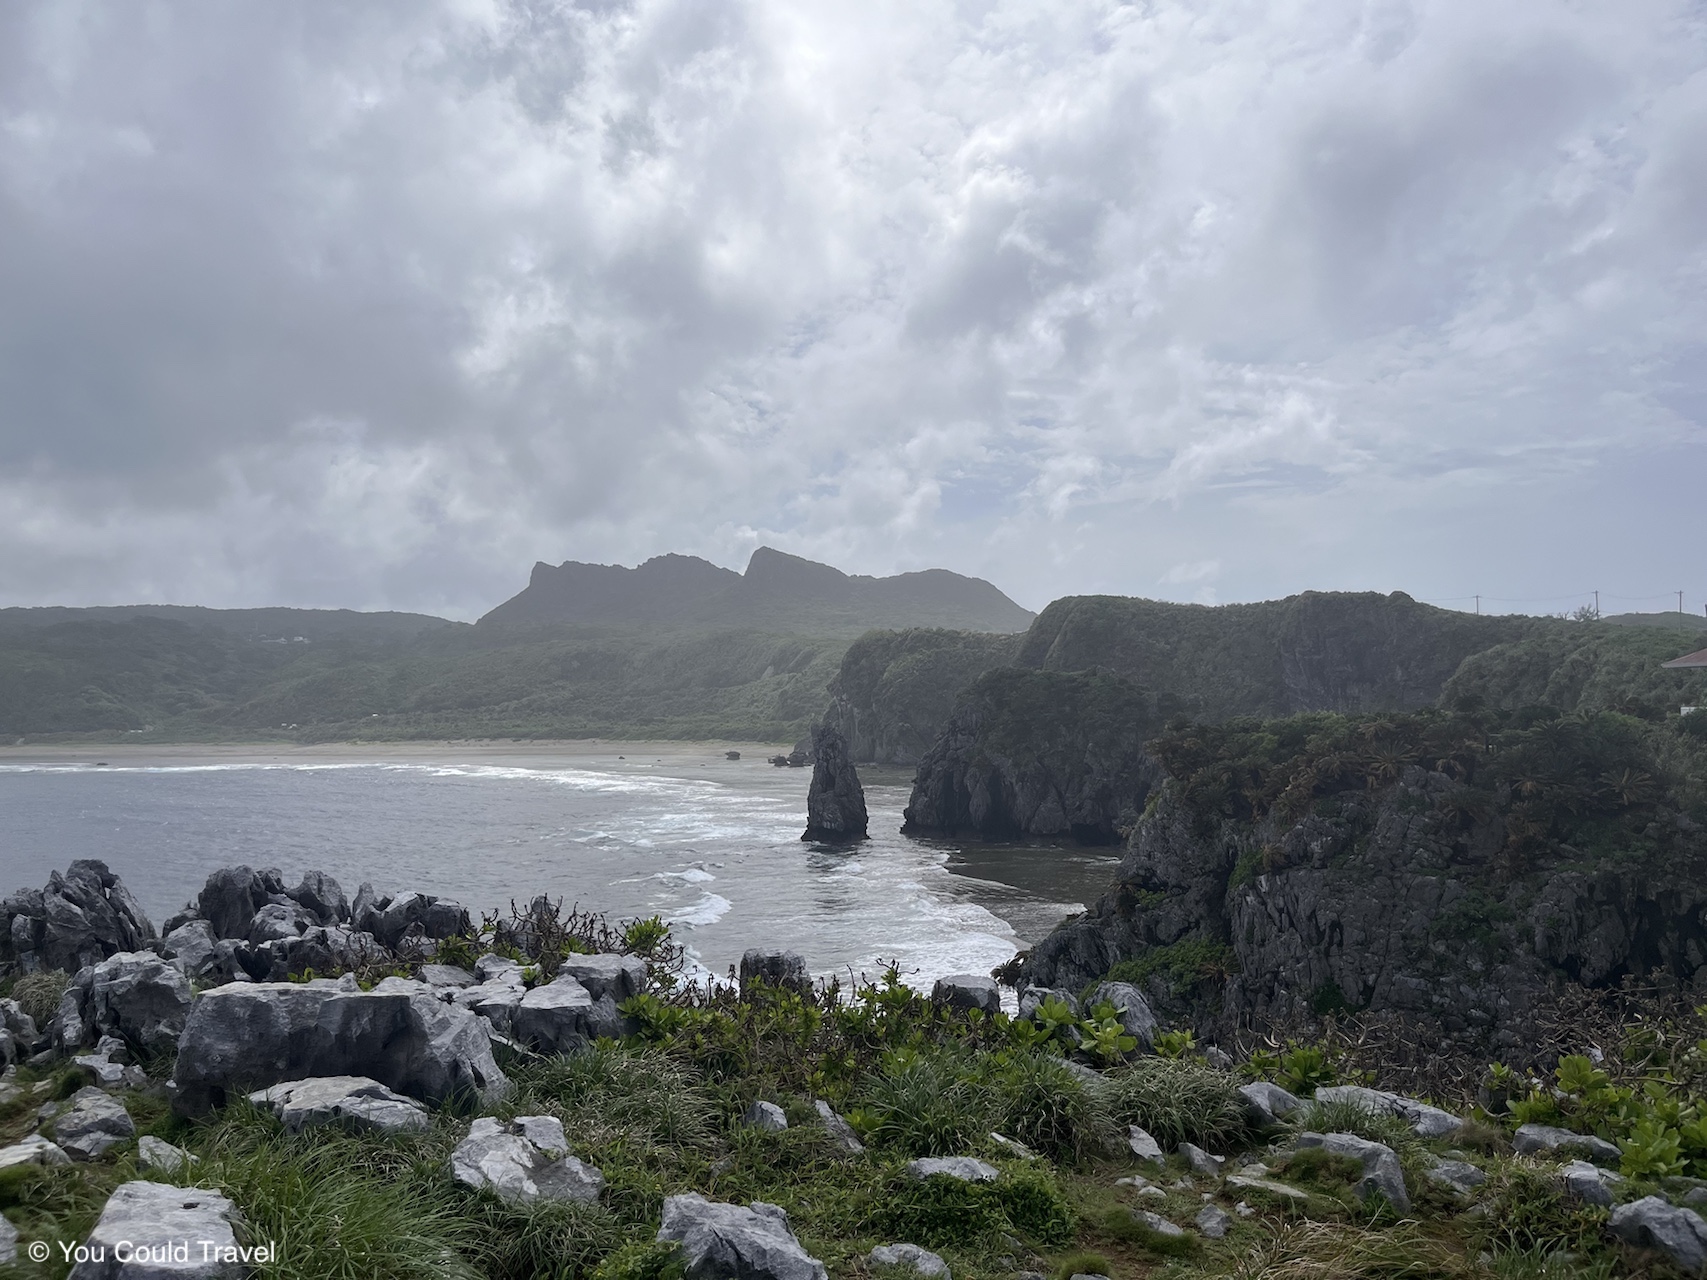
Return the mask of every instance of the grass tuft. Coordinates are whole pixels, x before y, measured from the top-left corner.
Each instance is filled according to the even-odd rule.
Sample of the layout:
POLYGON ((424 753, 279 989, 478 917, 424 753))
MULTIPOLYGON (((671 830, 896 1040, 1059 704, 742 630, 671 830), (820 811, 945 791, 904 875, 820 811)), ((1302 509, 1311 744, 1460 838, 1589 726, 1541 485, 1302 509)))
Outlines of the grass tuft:
POLYGON ((1113 1268, 1108 1259, 1100 1253, 1089 1251, 1077 1251, 1062 1258, 1055 1268, 1053 1274, 1054 1280, 1071 1280, 1072 1275, 1090 1275, 1113 1276, 1113 1268))
POLYGON ((1212 1149, 1224 1149, 1244 1139, 1246 1128, 1242 1100, 1237 1091, 1239 1080, 1233 1075, 1195 1059, 1144 1058, 1107 1075, 1107 1105, 1113 1120, 1122 1125, 1136 1124, 1151 1133, 1166 1150, 1188 1141, 1212 1149))

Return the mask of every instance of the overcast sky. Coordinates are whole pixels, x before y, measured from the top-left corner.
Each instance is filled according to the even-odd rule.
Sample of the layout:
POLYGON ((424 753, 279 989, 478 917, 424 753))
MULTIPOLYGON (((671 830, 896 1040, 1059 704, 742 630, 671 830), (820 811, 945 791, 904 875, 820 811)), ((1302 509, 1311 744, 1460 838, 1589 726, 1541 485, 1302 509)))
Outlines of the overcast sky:
POLYGON ((672 550, 737 567, 763 542, 868 574, 941 566, 988 577, 1029 607, 1087 590, 1222 602, 1319 589, 1397 589, 1457 605, 1558 612, 1599 587, 1608 611, 1707 601, 1707 10, 1699 0, 1303 0, 998 3, 141 3, 0 5, 0 604, 169 602, 399 608, 474 617, 521 587, 535 559, 629 563, 672 550))

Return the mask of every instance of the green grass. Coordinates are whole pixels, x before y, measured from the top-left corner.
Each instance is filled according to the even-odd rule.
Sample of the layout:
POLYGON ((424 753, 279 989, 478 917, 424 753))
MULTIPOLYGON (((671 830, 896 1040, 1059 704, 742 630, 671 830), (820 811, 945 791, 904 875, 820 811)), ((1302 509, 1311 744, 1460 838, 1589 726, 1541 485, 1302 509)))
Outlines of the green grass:
POLYGON ((1167 1151, 1184 1141, 1215 1151, 1224 1150, 1246 1138, 1246 1129, 1238 1077, 1193 1058, 1143 1058, 1108 1074, 1104 1092, 1111 1117, 1120 1125, 1137 1125, 1152 1134, 1167 1151))

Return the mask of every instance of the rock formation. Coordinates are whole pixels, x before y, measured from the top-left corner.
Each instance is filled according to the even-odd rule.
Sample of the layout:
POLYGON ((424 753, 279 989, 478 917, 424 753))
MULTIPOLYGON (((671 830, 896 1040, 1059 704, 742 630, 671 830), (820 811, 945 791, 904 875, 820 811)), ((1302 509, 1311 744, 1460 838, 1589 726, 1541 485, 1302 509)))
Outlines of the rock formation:
POLYGON ((902 830, 912 832, 975 833, 994 840, 1028 835, 1068 837, 1087 844, 1115 844, 1143 809, 1148 790, 1159 771, 1144 753, 1144 741, 1157 726, 1154 700, 1130 682, 1105 672, 1062 673, 1008 669, 991 670, 966 689, 944 732, 918 766, 902 830))
POLYGON ((45 889, 21 891, 0 902, 0 962, 14 964, 24 973, 59 969, 71 973, 121 951, 135 951, 155 939, 155 929, 117 875, 99 860, 76 860, 63 875, 53 872, 45 889))
POLYGON ((835 727, 826 723, 815 726, 811 749, 813 773, 807 799, 808 821, 802 840, 837 841, 859 840, 867 837, 868 818, 863 789, 855 767, 848 756, 845 740, 835 727))

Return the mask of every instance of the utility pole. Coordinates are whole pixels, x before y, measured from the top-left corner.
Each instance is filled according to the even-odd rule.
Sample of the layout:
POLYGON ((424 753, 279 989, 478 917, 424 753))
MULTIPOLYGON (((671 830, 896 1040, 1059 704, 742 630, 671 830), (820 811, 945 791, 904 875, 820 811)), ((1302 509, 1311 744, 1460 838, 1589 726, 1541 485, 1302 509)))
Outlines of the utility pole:
POLYGON ((1594 616, 1597 621, 1601 615, 1599 600, 1599 590, 1593 591, 1594 599, 1594 616))
POLYGON ((1680 589, 1677 594, 1679 598, 1679 612, 1681 616, 1684 612, 1684 592, 1680 589))
POLYGON ((1478 616, 1480 612, 1479 605, 1480 597, 1478 593, 1475 597, 1475 611, 1478 616))

